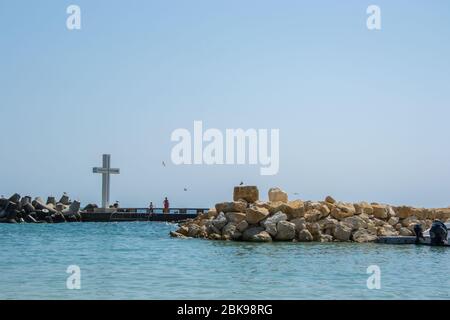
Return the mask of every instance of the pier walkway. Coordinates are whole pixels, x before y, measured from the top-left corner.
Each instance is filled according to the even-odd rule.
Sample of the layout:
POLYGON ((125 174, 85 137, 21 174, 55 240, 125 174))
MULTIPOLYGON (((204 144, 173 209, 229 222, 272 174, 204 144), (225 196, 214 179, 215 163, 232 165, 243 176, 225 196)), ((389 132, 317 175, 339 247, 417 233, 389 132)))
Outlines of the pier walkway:
POLYGON ((188 219, 193 219, 200 213, 206 212, 210 209, 202 208, 171 208, 168 213, 164 213, 163 208, 155 208, 151 211, 147 208, 119 208, 117 209, 107 209, 102 211, 102 209, 89 210, 81 213, 83 223, 84 222, 117 222, 146 221, 178 222, 184 221, 188 219))

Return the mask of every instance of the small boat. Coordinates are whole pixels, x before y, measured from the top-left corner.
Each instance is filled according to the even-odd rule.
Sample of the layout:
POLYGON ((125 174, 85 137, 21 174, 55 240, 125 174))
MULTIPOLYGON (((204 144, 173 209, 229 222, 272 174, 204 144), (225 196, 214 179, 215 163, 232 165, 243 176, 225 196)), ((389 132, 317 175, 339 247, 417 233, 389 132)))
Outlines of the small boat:
POLYGON ((445 223, 436 219, 432 224, 431 228, 422 233, 421 225, 416 225, 414 229, 416 235, 416 239, 415 243, 419 245, 442 246, 450 246, 450 222, 445 223))
POLYGON ((415 236, 386 236, 378 237, 376 241, 377 243, 401 245, 406 244, 411 244, 433 246, 439 246, 450 247, 450 221, 445 223, 439 220, 435 220, 430 228, 425 231, 422 230, 422 226, 418 224, 414 226, 414 230, 415 236))

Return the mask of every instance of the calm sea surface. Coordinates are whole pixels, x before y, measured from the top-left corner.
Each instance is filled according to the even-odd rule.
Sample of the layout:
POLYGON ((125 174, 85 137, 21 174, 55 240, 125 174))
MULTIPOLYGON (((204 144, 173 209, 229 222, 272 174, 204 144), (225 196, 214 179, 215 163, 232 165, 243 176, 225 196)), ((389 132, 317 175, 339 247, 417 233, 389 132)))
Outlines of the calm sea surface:
POLYGON ((177 226, 170 224, 149 222, 145 223, 116 223, 26 224, 14 225, 0 224, 1 245, 0 254, 0 299, 339 299, 450 299, 450 249, 408 245, 403 246, 368 244, 312 244, 290 243, 257 244, 247 243, 172 239, 167 234, 177 226), (69 265, 78 265, 81 270, 81 290, 68 290, 65 283, 69 275, 66 271, 69 265), (368 290, 366 283, 369 276, 366 272, 369 265, 378 265, 381 269, 381 290, 368 290))

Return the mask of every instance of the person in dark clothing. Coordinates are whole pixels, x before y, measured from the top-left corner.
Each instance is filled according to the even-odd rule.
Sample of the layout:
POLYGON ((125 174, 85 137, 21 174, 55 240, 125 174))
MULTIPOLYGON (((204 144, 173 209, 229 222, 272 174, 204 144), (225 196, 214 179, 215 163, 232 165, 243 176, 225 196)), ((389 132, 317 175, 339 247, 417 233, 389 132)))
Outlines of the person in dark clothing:
POLYGON ((149 207, 149 213, 153 213, 154 207, 153 206, 153 202, 150 202, 149 207))

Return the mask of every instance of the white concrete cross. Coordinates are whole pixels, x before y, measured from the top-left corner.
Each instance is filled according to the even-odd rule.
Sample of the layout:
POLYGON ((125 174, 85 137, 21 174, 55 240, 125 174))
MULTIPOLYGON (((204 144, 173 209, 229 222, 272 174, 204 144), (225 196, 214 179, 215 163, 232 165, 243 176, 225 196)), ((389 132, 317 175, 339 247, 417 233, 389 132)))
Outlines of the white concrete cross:
POLYGON ((110 195, 110 174, 120 174, 120 169, 110 167, 110 157, 112 157, 108 154, 104 154, 103 157, 103 167, 99 168, 100 167, 94 167, 93 169, 93 173, 98 173, 102 174, 102 208, 107 208, 109 207, 110 195))

